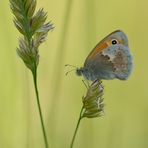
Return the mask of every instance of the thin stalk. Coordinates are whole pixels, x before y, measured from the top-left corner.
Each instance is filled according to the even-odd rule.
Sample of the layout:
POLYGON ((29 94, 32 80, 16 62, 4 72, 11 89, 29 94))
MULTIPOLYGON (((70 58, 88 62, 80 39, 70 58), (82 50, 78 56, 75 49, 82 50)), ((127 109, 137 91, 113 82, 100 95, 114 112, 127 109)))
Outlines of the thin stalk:
POLYGON ((82 107, 81 111, 80 112, 79 118, 77 123, 76 128, 74 132, 74 133, 71 143, 70 148, 73 148, 74 143, 77 133, 80 123, 80 122, 83 117, 82 118, 82 113, 84 108, 82 107))
POLYGON ((48 143, 46 133, 43 119, 41 107, 40 103, 38 90, 37 83, 37 68, 35 65, 34 71, 32 71, 34 83, 35 90, 37 102, 39 113, 41 123, 43 135, 44 136, 45 148, 49 148, 48 145, 48 143))

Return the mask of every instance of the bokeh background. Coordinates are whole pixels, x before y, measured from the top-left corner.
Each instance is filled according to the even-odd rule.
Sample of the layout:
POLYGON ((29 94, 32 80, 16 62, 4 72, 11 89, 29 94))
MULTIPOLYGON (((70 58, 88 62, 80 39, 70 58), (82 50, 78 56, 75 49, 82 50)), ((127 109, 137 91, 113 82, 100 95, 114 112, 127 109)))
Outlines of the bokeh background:
MULTIPOLYGON (((71 73, 67 76, 64 74, 69 70, 63 66, 68 63, 77 66, 82 66, 85 59, 93 47, 104 37, 111 32, 117 29, 123 30, 128 35, 130 47, 134 60, 134 68, 131 77, 126 81, 113 80, 109 81, 103 81, 105 88, 104 99, 105 97, 105 116, 100 118, 90 119, 82 119, 74 147, 77 148, 148 148, 148 68, 148 0, 110 0, 106 1, 102 0, 53 0, 37 0, 37 7, 44 7, 48 14, 48 19, 54 23, 55 29, 49 33, 48 39, 40 49, 40 62, 38 70, 38 80, 42 109, 46 126, 50 148, 69 148, 70 142, 75 128, 82 103, 81 99, 86 90, 82 82, 82 78, 75 75, 75 73, 71 73)), ((31 74, 22 61, 16 54, 15 50, 18 44, 19 33, 14 26, 12 21, 13 17, 9 7, 9 0, 2 0, 0 4, 0 94, 0 148, 44 148, 44 143, 41 128, 31 74)))

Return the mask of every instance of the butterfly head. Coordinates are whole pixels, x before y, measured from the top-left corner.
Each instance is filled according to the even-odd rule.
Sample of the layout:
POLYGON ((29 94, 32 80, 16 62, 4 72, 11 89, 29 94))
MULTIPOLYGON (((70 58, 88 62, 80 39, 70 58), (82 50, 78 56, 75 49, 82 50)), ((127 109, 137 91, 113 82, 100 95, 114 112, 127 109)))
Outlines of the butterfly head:
POLYGON ((84 71, 85 70, 81 67, 82 68, 78 68, 76 69, 76 73, 78 76, 82 76, 84 71))

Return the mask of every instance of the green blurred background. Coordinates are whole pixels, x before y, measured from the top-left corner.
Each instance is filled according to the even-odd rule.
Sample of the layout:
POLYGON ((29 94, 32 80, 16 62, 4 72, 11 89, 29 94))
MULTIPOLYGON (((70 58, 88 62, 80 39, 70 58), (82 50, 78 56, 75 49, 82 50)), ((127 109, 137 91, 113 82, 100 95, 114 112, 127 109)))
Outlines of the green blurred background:
MULTIPOLYGON (((40 62, 38 70, 38 79, 42 109, 46 126, 50 148, 69 148, 70 143, 82 104, 81 98, 85 94, 86 90, 82 83, 81 78, 72 73, 65 77, 65 73, 69 69, 64 67, 66 63, 78 66, 82 66, 85 59, 92 48, 104 37, 111 32, 117 29, 121 29, 128 35, 130 47, 134 60, 134 68, 131 77, 126 81, 113 80, 111 81, 103 81, 105 88, 105 116, 100 118, 82 120, 74 146, 76 148, 148 148, 148 86, 148 21, 148 0, 110 0, 106 1, 102 0, 56 0, 52 1, 48 0, 38 0, 37 8, 44 7, 48 14, 48 19, 54 23, 55 29, 49 33, 48 39, 40 49, 40 62)), ((14 26, 12 21, 13 17, 9 7, 9 0, 2 0, 0 6, 0 86, 0 148, 44 148, 44 144, 39 117, 38 112, 31 74, 22 61, 16 54, 15 50, 18 43, 18 39, 20 35, 14 26)))

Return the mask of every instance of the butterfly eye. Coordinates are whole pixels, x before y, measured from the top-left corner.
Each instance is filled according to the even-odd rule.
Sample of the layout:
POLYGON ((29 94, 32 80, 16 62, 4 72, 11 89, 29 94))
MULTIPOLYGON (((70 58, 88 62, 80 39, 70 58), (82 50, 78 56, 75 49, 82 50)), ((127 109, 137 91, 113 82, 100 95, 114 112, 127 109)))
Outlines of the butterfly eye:
POLYGON ((112 40, 112 45, 114 45, 118 43, 119 42, 115 39, 112 40))

